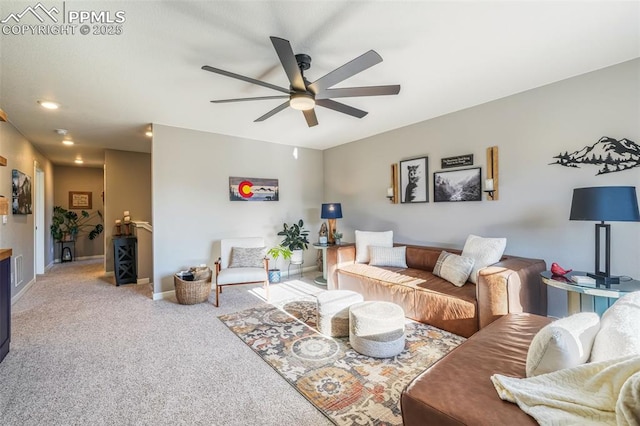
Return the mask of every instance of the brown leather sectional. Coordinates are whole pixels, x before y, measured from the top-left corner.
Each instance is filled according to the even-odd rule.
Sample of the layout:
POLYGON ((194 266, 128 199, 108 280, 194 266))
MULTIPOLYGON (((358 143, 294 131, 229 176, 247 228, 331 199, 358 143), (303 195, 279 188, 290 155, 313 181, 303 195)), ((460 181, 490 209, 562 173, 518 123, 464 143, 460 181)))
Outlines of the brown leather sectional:
POLYGON ((547 268, 543 260, 504 255, 501 261, 480 271, 477 285, 469 282, 460 288, 431 273, 442 250, 461 255, 461 250, 411 245, 406 245, 406 260, 408 268, 373 267, 355 264, 355 245, 330 246, 327 250, 327 275, 328 289, 344 289, 356 291, 362 294, 365 300, 379 300, 393 302, 403 307, 407 317, 420 322, 427 323, 465 337, 469 337, 498 318, 509 313, 529 312, 545 316, 547 311, 546 289, 542 283, 539 274, 547 268))
POLYGON ((522 314, 509 314, 500 318, 474 335, 413 380, 404 390, 401 397, 401 407, 404 426, 421 426, 428 425, 449 426, 474 425, 472 426, 527 425, 537 425, 537 422, 514 404, 500 399, 490 379, 492 374, 500 374, 521 378, 525 377, 525 368, 528 349, 533 338, 538 331, 553 320, 546 317, 524 313, 522 314))

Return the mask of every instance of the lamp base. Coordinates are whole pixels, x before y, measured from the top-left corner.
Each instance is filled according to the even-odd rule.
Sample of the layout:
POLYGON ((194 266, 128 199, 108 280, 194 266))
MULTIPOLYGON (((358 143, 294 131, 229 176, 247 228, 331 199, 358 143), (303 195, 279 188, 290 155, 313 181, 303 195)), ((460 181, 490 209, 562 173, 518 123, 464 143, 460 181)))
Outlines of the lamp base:
POLYGON ((587 273, 587 277, 588 276, 595 279, 597 284, 603 284, 607 286, 618 284, 620 283, 620 277, 616 276, 608 276, 600 274, 594 273, 587 273))

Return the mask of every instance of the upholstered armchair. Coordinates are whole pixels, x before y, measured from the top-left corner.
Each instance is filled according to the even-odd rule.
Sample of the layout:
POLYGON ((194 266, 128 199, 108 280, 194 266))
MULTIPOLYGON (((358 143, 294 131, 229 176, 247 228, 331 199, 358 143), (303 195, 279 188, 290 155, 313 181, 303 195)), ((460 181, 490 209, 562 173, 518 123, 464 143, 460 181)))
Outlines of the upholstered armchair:
POLYGON ((265 256, 266 250, 264 239, 260 237, 245 238, 221 239, 221 256, 215 263, 216 288, 215 293, 215 306, 219 307, 219 296, 222 291, 222 286, 256 283, 263 283, 267 298, 269 298, 268 262, 265 256))

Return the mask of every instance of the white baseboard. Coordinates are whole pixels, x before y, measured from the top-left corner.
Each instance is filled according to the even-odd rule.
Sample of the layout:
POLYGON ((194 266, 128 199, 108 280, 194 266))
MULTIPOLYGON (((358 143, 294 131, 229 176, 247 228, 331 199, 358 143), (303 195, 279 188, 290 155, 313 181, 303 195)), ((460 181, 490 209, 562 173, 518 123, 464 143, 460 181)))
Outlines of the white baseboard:
POLYGON ((24 286, 22 288, 11 300, 12 305, 16 303, 28 290, 28 289, 36 283, 36 279, 34 278, 28 283, 24 286))
POLYGON ((137 284, 148 284, 150 283, 150 279, 148 278, 139 278, 141 279, 137 279, 137 284))
POLYGON ((52 262, 48 264, 45 268, 45 273, 49 271, 54 265, 54 261, 52 261, 52 262))
POLYGON ((171 291, 167 291, 159 293, 153 293, 153 299, 154 301, 166 299, 175 297, 175 290, 169 290, 171 291))
MULTIPOLYGON (((73 261, 87 260, 92 259, 103 259, 104 257, 104 255, 94 255, 92 256, 88 256, 76 257, 73 261)), ((53 263, 56 264, 62 263, 60 258, 57 258, 53 260, 53 263)))
POLYGON ((104 255, 93 255, 91 256, 87 256, 77 257, 73 260, 77 260, 77 261, 81 260, 98 259, 103 259, 104 257, 104 255))

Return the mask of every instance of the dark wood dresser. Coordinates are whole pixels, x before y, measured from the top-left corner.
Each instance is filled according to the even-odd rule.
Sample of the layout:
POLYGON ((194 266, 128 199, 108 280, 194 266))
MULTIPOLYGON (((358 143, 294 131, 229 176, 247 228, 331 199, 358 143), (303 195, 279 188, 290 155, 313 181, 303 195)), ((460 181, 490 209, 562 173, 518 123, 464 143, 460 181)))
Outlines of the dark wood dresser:
POLYGON ((12 249, 0 249, 0 363, 5 357, 9 351, 11 332, 11 261, 12 249))

